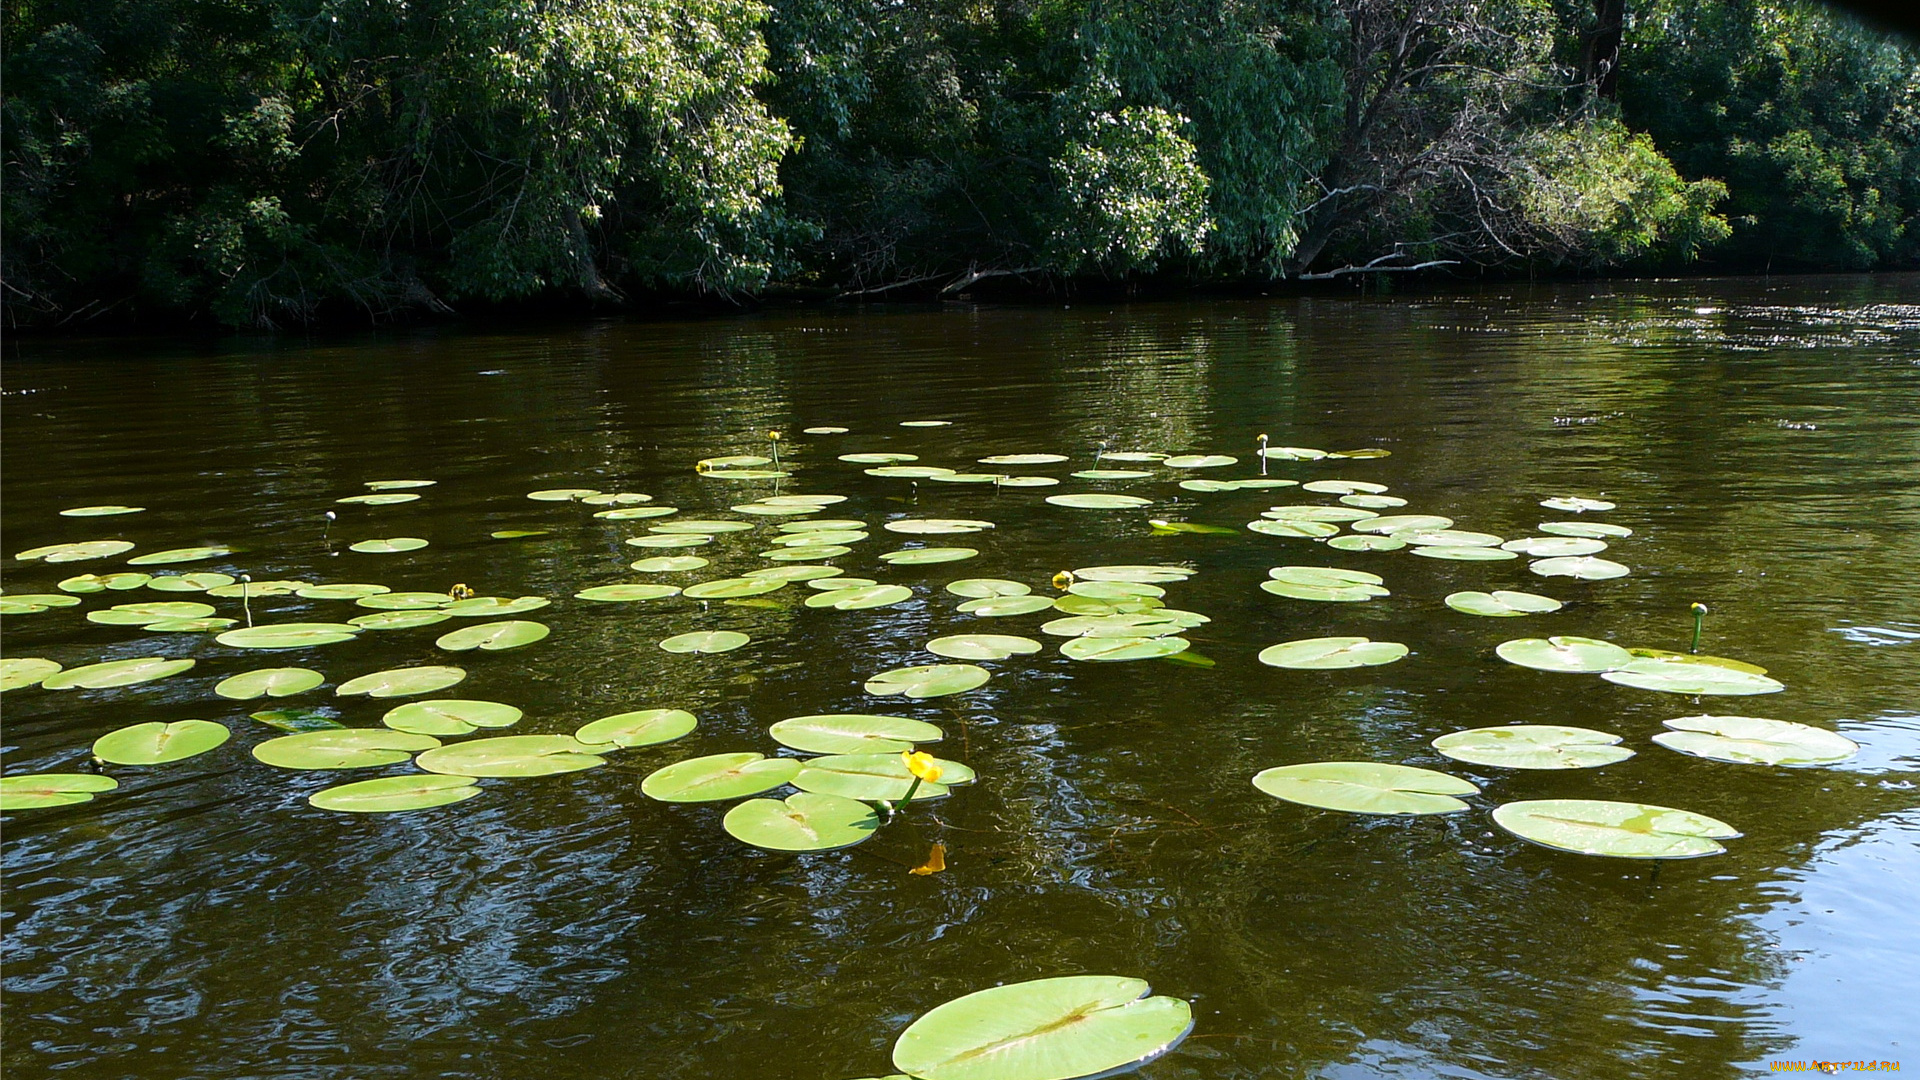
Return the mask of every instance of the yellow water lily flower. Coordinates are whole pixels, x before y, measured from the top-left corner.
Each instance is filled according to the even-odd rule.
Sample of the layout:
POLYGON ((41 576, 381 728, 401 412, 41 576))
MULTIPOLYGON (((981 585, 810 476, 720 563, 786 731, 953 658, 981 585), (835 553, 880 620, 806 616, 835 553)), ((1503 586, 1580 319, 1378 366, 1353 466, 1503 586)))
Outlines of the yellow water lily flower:
POLYGON ((909 772, 920 781, 931 783, 938 782, 944 770, 937 764, 933 756, 925 752, 903 751, 902 758, 909 772))
POLYGON ((1063 570, 1054 575, 1052 583, 1056 589, 1065 590, 1077 580, 1071 570, 1063 570))

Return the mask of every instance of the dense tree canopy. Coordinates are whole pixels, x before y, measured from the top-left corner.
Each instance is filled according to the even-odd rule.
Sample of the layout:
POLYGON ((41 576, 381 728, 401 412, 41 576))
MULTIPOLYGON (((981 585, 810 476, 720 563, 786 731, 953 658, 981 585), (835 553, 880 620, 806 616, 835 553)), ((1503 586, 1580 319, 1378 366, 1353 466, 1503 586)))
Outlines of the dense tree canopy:
POLYGON ((1323 277, 1433 266, 1457 272, 1584 271, 1693 262, 1724 269, 1913 267, 1920 254, 1920 52, 1801 0, 779 0, 111 0, 18 0, 5 23, 5 303, 12 324, 175 313, 256 325, 558 297, 610 301, 642 290, 747 295, 774 278, 866 296, 952 294, 983 280, 1163 277, 1203 281, 1323 277))

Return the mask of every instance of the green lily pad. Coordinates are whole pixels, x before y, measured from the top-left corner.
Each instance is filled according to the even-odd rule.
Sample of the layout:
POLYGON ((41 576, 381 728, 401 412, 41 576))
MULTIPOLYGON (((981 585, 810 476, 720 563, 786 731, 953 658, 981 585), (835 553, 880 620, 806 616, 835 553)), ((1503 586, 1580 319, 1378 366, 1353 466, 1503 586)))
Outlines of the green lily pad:
POLYGON ((1163 658, 1185 651, 1191 644, 1186 639, 1172 636, 1148 637, 1108 637, 1091 635, 1073 638, 1060 644, 1059 652, 1072 660, 1113 662, 1163 658))
POLYGON ((1726 849, 1717 841, 1742 835, 1723 821, 1692 812, 1650 804, 1578 799, 1514 801, 1497 807, 1492 814, 1494 821, 1512 834, 1549 848, 1585 854, 1627 858, 1680 859, 1720 854, 1726 849))
POLYGON ((297 667, 281 667, 252 670, 223 680, 213 688, 219 696, 236 700, 251 700, 267 696, 285 697, 311 690, 324 682, 324 676, 319 672, 297 667))
POLYGON ((1197 573, 1186 566, 1164 565, 1108 565, 1080 568, 1071 571, 1074 577, 1082 581, 1113 581, 1146 584, 1161 584, 1183 581, 1197 573))
POLYGON ((550 599, 539 596, 521 596, 511 599, 500 597, 474 597, 453 602, 441 609, 451 616, 460 617, 497 617, 522 613, 544 608, 551 605, 550 599))
POLYGON ((1568 557, 1591 555, 1607 549, 1608 543, 1598 539, 1573 537, 1528 537, 1506 542, 1500 546, 1505 550, 1535 558, 1568 557))
POLYGON ((784 548, 777 548, 759 553, 762 557, 778 562, 791 562, 802 563, 832 558, 850 553, 852 548, 841 545, 826 545, 811 544, 784 548))
POLYGON ((597 519, 621 521, 628 520, 641 520, 663 518, 679 513, 679 507, 656 505, 655 506, 621 507, 596 512, 592 516, 597 519))
POLYGON ((1630 758, 1635 752, 1619 745, 1620 736, 1587 728, 1550 725, 1513 725, 1459 731, 1434 739, 1431 745, 1447 757, 1475 764, 1516 769, 1551 770, 1599 767, 1630 758))
POLYGON ((649 527, 648 532, 655 534, 673 535, 682 534, 697 534, 711 536, 728 533, 750 531, 755 526, 751 522, 711 519, 687 519, 649 527))
MULTIPOLYGON (((152 590, 166 592, 203 592, 232 585, 238 580, 230 575, 214 572, 192 572, 194 573, 154 576, 145 585, 152 590)), ((144 577, 146 575, 128 575, 144 577)))
POLYGON ((431 736, 450 736, 465 735, 482 728, 503 728, 517 723, 524 715, 521 709, 504 703, 470 699, 434 699, 403 704, 388 711, 382 716, 382 723, 393 730, 431 736))
POLYGON ((990 617, 1001 617, 1027 614, 1053 608, 1053 600, 1044 596, 1022 595, 998 596, 973 599, 958 605, 957 610, 962 613, 990 617))
POLYGON ((1073 493, 1048 496, 1044 501, 1053 505, 1081 509, 1133 509, 1151 505, 1151 499, 1125 495, 1096 493, 1073 493))
POLYGON ((201 618, 167 619, 145 624, 144 629, 150 632, 192 632, 201 633, 225 630, 236 625, 239 620, 222 617, 207 617, 201 618))
POLYGON ((1663 721, 1666 727, 1674 730, 1653 735, 1653 741, 1670 749, 1698 757, 1737 764, 1778 765, 1826 765, 1848 760, 1859 752, 1858 744, 1837 733, 1808 725, 1746 716, 1695 715, 1663 721))
POLYGON ((721 630, 691 632, 670 637, 658 643, 660 648, 671 653, 703 653, 707 654, 728 652, 743 646, 751 640, 749 635, 735 631, 721 630))
POLYGON ((1152 597, 1130 597, 1107 599, 1069 594, 1055 599, 1053 605, 1056 610, 1073 615, 1101 615, 1143 613, 1166 607, 1164 600, 1152 597))
POLYGON ((917 700, 968 691, 985 684, 992 677, 986 670, 971 664, 940 664, 915 666, 891 670, 872 677, 865 682, 864 689, 867 693, 879 696, 903 695, 917 700))
POLYGON ((773 592, 785 587, 789 583, 781 580, 755 579, 736 577, 704 582, 685 588, 683 595, 691 599, 704 599, 731 598, 761 595, 773 592))
POLYGON ((266 624, 229 631, 219 635, 216 640, 221 644, 237 648, 264 649, 290 649, 336 643, 355 639, 361 627, 345 623, 286 623, 282 624, 266 624))
POLYGON ((206 590, 206 595, 221 598, 242 598, 259 599, 292 594, 303 588, 309 587, 310 583, 298 580, 270 580, 254 582, 243 581, 206 590))
POLYGON ((59 516, 72 517, 85 517, 116 516, 144 512, 147 508, 127 505, 109 504, 85 506, 59 510, 59 516))
POLYGON ((902 566, 923 565, 965 560, 976 557, 979 553, 977 549, 962 547, 929 547, 925 548, 904 549, 883 553, 878 558, 891 565, 902 566))
POLYGON ((884 523, 883 528, 892 532, 914 535, 957 534, 974 533, 996 528, 993 522, 975 519, 926 518, 922 519, 906 518, 884 523))
POLYGON ((822 435, 831 435, 848 433, 850 429, 840 426, 825 425, 805 428, 802 431, 807 434, 822 435))
POLYGON ((876 809, 857 800, 829 794, 799 792, 783 800, 755 798, 734 806, 724 817, 723 826, 729 834, 747 844, 767 850, 789 852, 829 851, 853 846, 870 838, 880 825, 876 809))
POLYGON ((1646 690, 1693 695, 1747 696, 1779 692, 1785 689, 1784 684, 1766 675, 1709 664, 1693 663, 1683 659, 1636 658, 1601 674, 1609 682, 1646 690))
POLYGON ((722 469, 735 468, 748 468, 771 464, 774 460, 767 456, 742 454, 722 456, 703 459, 696 463, 696 468, 702 470, 718 468, 722 469))
POLYGON ((913 594, 910 588, 897 585, 876 585, 872 586, 819 591, 805 600, 805 606, 815 608, 829 607, 838 610, 854 610, 894 605, 912 599, 913 594))
POLYGON ((1057 486, 1060 482, 1057 478, 1038 476, 1007 476, 999 479, 997 486, 1017 488, 1057 486))
POLYGON ((696 556, 656 556, 636 561, 629 565, 631 569, 645 573, 661 573, 691 571, 702 568, 710 564, 710 560, 696 556))
MULTIPOLYGON (((11 615, 38 613, 53 609, 75 606, 80 602, 77 597, 64 594, 13 594, 0 597, 0 614, 11 615)), ((105 619, 93 619, 100 612, 89 613, 90 622, 119 622, 135 625, 152 620, 119 619, 110 617, 105 619)))
POLYGON ((829 578, 808 579, 805 583, 807 587, 819 591, 835 591, 858 588, 870 588, 880 584, 877 580, 867 578, 835 575, 829 578))
POLYGON ((1236 535, 1236 530, 1220 526, 1186 522, 1175 522, 1162 519, 1149 519, 1149 525, 1156 535, 1173 534, 1222 535, 1236 535))
POLYGON ((634 492, 615 492, 613 493, 602 493, 580 497, 578 501, 585 505, 626 507, 653 502, 653 495, 634 492))
POLYGON ((16 553, 15 558, 25 561, 39 560, 49 563, 61 563, 94 559, 120 554, 133 549, 134 543, 120 540, 103 540, 49 545, 30 549, 16 553))
POLYGON ((1068 585, 1067 591, 1070 595, 1094 598, 1100 600, 1125 600, 1139 598, 1160 598, 1166 596, 1166 590, 1157 585, 1148 583, 1117 581, 1075 581, 1068 585))
POLYGON ((598 489, 572 488, 556 488, 539 490, 527 493, 527 498, 535 501, 552 502, 561 502, 574 501, 589 496, 601 494, 598 489))
POLYGON ((1094 480, 1124 480, 1150 478, 1154 475, 1151 471, 1131 469, 1091 468, 1070 473, 1075 478, 1094 480))
POLYGON ((1356 552, 1372 552, 1397 550, 1407 546, 1406 541, 1397 536, 1389 535, 1353 534, 1331 537, 1325 541, 1329 547, 1338 550, 1356 552))
POLYGON ((1262 518, 1248 523, 1246 527, 1251 531, 1265 535, 1287 538, 1303 538, 1316 539, 1332 537, 1341 531, 1338 525, 1326 522, 1300 519, 1278 520, 1262 518))
POLYGON ((347 727, 320 710, 308 708, 285 708, 259 711, 249 714, 250 718, 281 731, 295 733, 326 730, 339 730, 347 727))
POLYGON ((384 492, 343 497, 335 500, 336 504, 350 504, 374 506, 395 505, 419 500, 421 496, 413 493, 393 492, 384 492))
MULTIPOLYGON (((1332 456, 1326 451, 1314 448, 1299 447, 1267 446, 1259 451, 1259 455, 1270 459, 1287 460, 1319 460, 1332 456)), ((1350 457, 1355 455, 1342 455, 1350 457)))
POLYGON ((765 469, 741 468, 743 469, 709 469, 699 473, 701 477, 739 481, 750 481, 787 478, 792 475, 790 471, 765 469))
POLYGON ((1120 452, 1103 452, 1099 455, 1101 459, 1110 461, 1131 462, 1157 462, 1165 460, 1169 455, 1157 452, 1136 452, 1122 451, 1120 452))
POLYGON ((586 744, 565 735, 518 735, 483 738, 437 748, 421 754, 414 761, 419 768, 432 773, 461 776, 526 778, 576 772, 606 764, 598 752, 605 744, 586 744))
POLYGON ((1557 636, 1544 639, 1530 638, 1506 641, 1496 647, 1496 655, 1510 663, 1543 671, 1586 674, 1601 673, 1626 665, 1633 659, 1626 650, 1609 642, 1577 636, 1557 636))
POLYGON ((1628 652, 1636 658, 1656 658, 1669 660, 1679 663, 1709 665, 1761 675, 1768 674, 1768 670, 1761 666, 1729 658, 1703 654, 1680 653, 1647 647, 1629 647, 1628 652))
POLYGON ((141 555, 129 560, 128 565, 142 566, 175 564, 203 560, 225 556, 234 553, 235 549, 222 545, 201 546, 173 549, 141 555))
POLYGON ((115 778, 100 775, 63 773, 9 775, 0 779, 0 811, 13 811, 71 805, 91 801, 95 794, 117 788, 120 784, 115 778))
POLYGON ((1504 542, 1504 538, 1494 534, 1455 529, 1432 529, 1428 530, 1401 530, 1396 533, 1410 545, 1485 548, 1497 548, 1504 542))
POLYGON ((574 594, 576 598, 600 602, 629 602, 665 598, 679 594, 682 590, 676 586, 640 583, 600 586, 582 590, 574 594))
POLYGON ((314 793, 308 797, 309 804, 319 809, 353 813, 386 813, 427 809, 459 802, 481 794, 477 779, 465 776, 423 775, 378 778, 333 786, 314 793))
POLYGON ((872 465, 885 465, 918 460, 918 455, 906 453, 873 452, 875 453, 855 453, 839 455, 838 460, 855 464, 872 465))
POLYGON ((1021 982, 980 991, 936 1007, 907 1028, 893 1048, 893 1067, 920 1080, 1063 1080, 1104 1074, 1156 1058, 1180 1042, 1192 1026, 1191 1008, 1186 1001, 1164 996, 1148 997, 1149 987, 1144 980, 1098 975, 1082 975, 1021 982))
POLYGON ((1381 665, 1397 661, 1410 653, 1408 647, 1398 642, 1374 641, 1364 637, 1338 636, 1289 641, 1266 648, 1258 655, 1259 661, 1270 666, 1298 669, 1336 669, 1381 665))
MULTIPOLYGON (((792 780, 793 785, 805 791, 839 795, 843 797, 871 801, 904 799, 915 780, 899 753, 860 753, 822 756, 807 760, 792 780)), ((956 762, 935 758, 933 763, 941 769, 940 782, 922 782, 915 793, 915 802, 945 796, 951 787, 970 783, 976 778, 972 769, 956 762)))
POLYGON ((1145 613, 1127 613, 1075 616, 1050 621, 1042 625, 1041 631, 1055 636, 1128 639, 1162 637, 1180 633, 1208 621, 1203 615, 1196 620, 1155 612, 1145 613))
POLYGON ((379 698, 405 696, 430 693, 458 684, 466 678, 466 671, 456 666, 418 666, 377 671, 352 679, 336 687, 336 694, 340 696, 366 695, 379 698))
POLYGON ((769 496, 758 499, 759 504, 771 506, 808 507, 822 508, 848 501, 848 496, 836 494, 817 493, 815 494, 796 494, 769 496))
POLYGON ((998 484, 1002 478, 1002 474, 990 473, 965 473, 948 470, 929 477, 931 481, 949 483, 991 483, 998 484))
POLYGON ((1495 547, 1439 544, 1412 546, 1412 553, 1425 558, 1460 561, 1503 561, 1518 558, 1514 553, 1495 547))
MULTIPOLYGON (((87 613, 88 620, 99 624, 140 626, 171 619, 198 619, 213 615, 216 609, 210 605, 192 602, 150 602, 120 605, 87 613)), ((73 597, 63 597, 61 599, 71 601, 73 597)))
POLYGON ((1177 455, 1166 458, 1160 463, 1168 467, 1188 469, 1197 468, 1211 468, 1229 466, 1237 463, 1239 459, 1232 455, 1177 455))
POLYGON ((1540 502, 1540 506, 1550 509, 1579 513, 1584 512, 1601 512, 1616 509, 1616 503, 1604 500, 1573 496, 1563 496, 1546 499, 1540 502))
POLYGON ((999 660, 1015 655, 1025 655, 1039 652, 1042 647, 1040 642, 1020 636, 989 634, 966 634, 935 638, 924 646, 930 653, 951 659, 968 660, 999 660))
POLYGON ((150 584, 154 580, 151 575, 140 572, 128 571, 101 575, 97 574, 80 575, 61 580, 56 587, 66 593, 85 594, 107 590, 124 591, 150 584))
MULTIPOLYGON (((601 718, 584 725, 575 732, 574 738, 595 747, 636 748, 665 743, 685 736, 697 728, 697 719, 692 713, 677 709, 648 709, 621 713, 601 718)), ((605 749, 596 749, 595 753, 605 753, 605 749)))
POLYGON ((1339 524, 1369 520, 1379 517, 1378 513, 1354 507, 1306 504, 1273 506, 1261 513, 1263 518, 1279 521, 1308 521, 1339 524))
POLYGON ((884 478, 927 479, 956 474, 956 470, 949 468, 924 466, 886 465, 873 467, 864 470, 864 474, 884 478))
POLYGON ((437 481, 417 479, 388 479, 368 481, 363 482, 363 486, 375 491, 402 490, 423 488, 437 485, 437 481))
POLYGON ((440 636, 435 643, 437 647, 450 651, 467 651, 477 649, 488 651, 503 651, 523 647, 545 639, 551 631, 547 625, 535 621, 505 620, 466 627, 440 636))
POLYGON ((1431 532, 1449 529, 1454 523, 1452 519, 1443 516, 1414 514, 1416 515, 1389 515, 1373 517, 1352 525, 1353 531, 1357 532, 1384 535, 1403 533, 1431 532))
POLYGON ((1598 522, 1544 522, 1537 525, 1538 531, 1549 535, 1603 539, 1625 538, 1633 535, 1633 529, 1622 526, 1598 522))
POLYGON ((64 665, 50 659, 31 657, 7 657, 0 660, 0 693, 37 685, 44 679, 61 671, 64 665))
POLYGON ((435 624, 449 620, 451 616, 440 610, 391 610, 355 617, 348 620, 349 625, 365 630, 379 631, 409 629, 435 624))
POLYGON ((1472 591, 1455 592, 1445 597, 1444 602, 1448 607, 1464 613, 1494 617, 1513 617, 1559 610, 1563 605, 1560 601, 1535 594, 1505 590, 1497 590, 1491 593, 1472 591))
POLYGON ((713 542, 713 536, 705 534, 661 534, 632 537, 628 538, 623 542, 630 546, 653 549, 664 549, 703 546, 713 542))
POLYGON ((1329 761, 1277 767, 1264 770, 1253 778, 1254 787, 1273 797, 1305 805, 1360 814, 1415 815, 1450 813, 1468 809, 1468 805, 1455 796, 1476 794, 1480 789, 1469 781, 1437 771, 1403 765, 1352 761, 1329 761))
POLYGON ((354 601, 356 606, 385 611, 442 609, 456 601, 450 594, 418 591, 408 591, 373 595, 359 598, 354 601))
POLYGON ((431 736, 395 731, 387 728, 343 729, 309 731, 268 740, 253 747, 253 756, 267 765, 294 770, 324 770, 370 768, 405 762, 415 753, 440 747, 440 740, 431 736))
POLYGON ((1001 579, 971 578, 958 580, 948 583, 945 587, 946 591, 955 595, 971 598, 1022 596, 1030 594, 1032 589, 1023 583, 1001 579))
POLYGON ((100 663, 69 669, 45 676, 39 685, 48 690, 82 689, 104 689, 144 683, 183 672, 192 668, 197 661, 190 659, 170 659, 162 657, 146 657, 100 663))
POLYGON ((794 565, 764 568, 745 572, 739 576, 747 579, 786 582, 813 582, 842 577, 845 571, 834 567, 818 565, 794 565))
POLYGON ((426 539, 411 537, 395 537, 364 540, 349 545, 349 550, 362 553, 401 553, 421 549, 430 545, 426 539))
POLYGON ((171 723, 151 722, 124 727, 101 737, 92 745, 93 756, 106 763, 135 766, 144 766, 176 762, 208 752, 227 742, 231 734, 224 725, 204 720, 183 720, 171 723))
POLYGON ((731 509, 737 512, 760 516, 793 516, 819 513, 822 508, 817 506, 778 504, 769 504, 762 501, 732 505, 731 509))
POLYGON ((866 529, 866 523, 853 519, 814 519, 782 523, 776 528, 779 533, 788 534, 827 531, 854 531, 866 529))
POLYGON ((1316 601, 1359 602, 1391 594, 1379 576, 1362 571, 1318 567, 1286 566, 1269 569, 1269 580, 1260 583, 1261 589, 1273 594, 1291 598, 1316 601))
POLYGON ((977 459, 978 463, 993 465, 1032 465, 1057 463, 1069 460, 1068 456, 1054 453, 1017 453, 990 456, 977 459))
POLYGON ((356 600, 362 597, 385 594, 392 591, 389 587, 376 584, 347 583, 330 585, 311 585, 295 590, 295 595, 307 599, 325 599, 356 600))
POLYGON ((855 754, 896 754, 913 749, 918 744, 940 740, 944 735, 937 726, 902 717, 860 714, 827 714, 793 717, 770 725, 769 733, 781 744, 806 753, 834 755, 855 754))
POLYGON ((669 765, 652 773, 642 781, 642 792, 649 797, 666 802, 694 802, 726 800, 756 795, 788 783, 800 771, 801 761, 791 758, 768 758, 758 752, 738 752, 702 756, 669 765))

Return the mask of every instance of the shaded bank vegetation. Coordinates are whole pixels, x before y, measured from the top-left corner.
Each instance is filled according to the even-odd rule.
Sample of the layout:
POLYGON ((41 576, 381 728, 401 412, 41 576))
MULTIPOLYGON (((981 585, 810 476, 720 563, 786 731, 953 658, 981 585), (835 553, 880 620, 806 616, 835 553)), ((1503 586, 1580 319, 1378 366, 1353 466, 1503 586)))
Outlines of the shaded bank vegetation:
POLYGON ((870 298, 954 295, 984 282, 1161 279, 1186 282, 1313 279, 1431 267, 1452 273, 1901 268, 1920 260, 1920 52, 1821 8, 1784 0, 830 0, 477 0, 110 0, 21 0, 5 24, 5 301, 10 326, 183 314, 252 326, 566 298, 608 302, 657 293, 747 296, 775 281, 870 298))

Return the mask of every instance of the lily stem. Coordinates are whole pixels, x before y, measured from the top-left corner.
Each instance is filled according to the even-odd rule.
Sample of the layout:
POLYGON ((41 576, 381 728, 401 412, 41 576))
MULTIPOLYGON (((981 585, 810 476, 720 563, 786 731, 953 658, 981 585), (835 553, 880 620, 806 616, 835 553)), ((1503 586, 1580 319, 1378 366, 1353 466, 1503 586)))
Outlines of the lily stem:
POLYGON ((1705 605, 1697 602, 1691 606, 1694 617, 1694 624, 1692 638, 1689 651, 1692 654, 1697 654, 1703 629, 1704 617, 1708 610, 1705 605))

